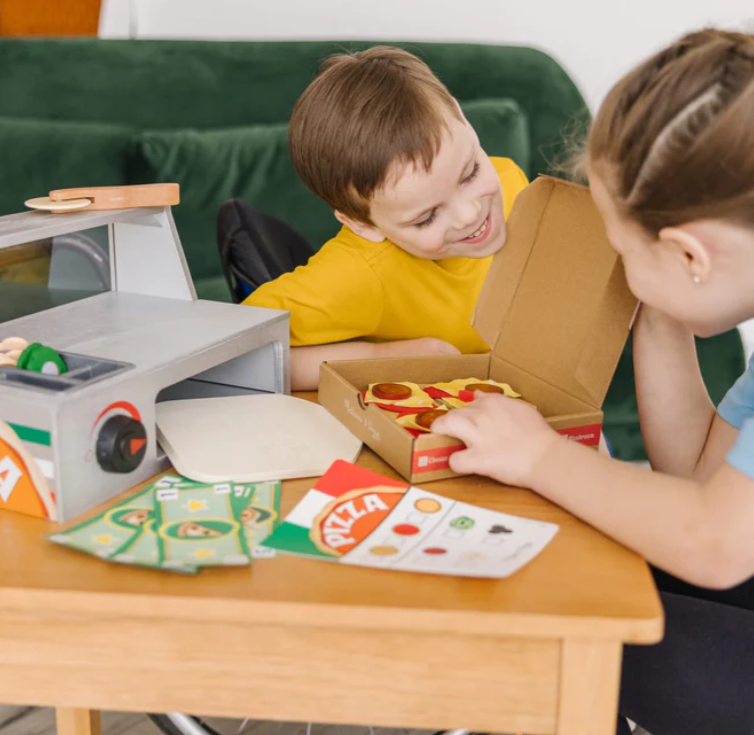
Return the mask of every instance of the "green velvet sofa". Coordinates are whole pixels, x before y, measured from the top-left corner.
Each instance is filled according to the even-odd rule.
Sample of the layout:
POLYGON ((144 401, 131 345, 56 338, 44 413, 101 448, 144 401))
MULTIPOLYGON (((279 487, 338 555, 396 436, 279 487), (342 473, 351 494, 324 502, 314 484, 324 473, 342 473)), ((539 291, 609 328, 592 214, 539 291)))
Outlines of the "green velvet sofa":
MULTIPOLYGON (((332 53, 374 45, 366 42, 235 42, 131 41, 88 39, 0 39, 0 215, 21 211, 26 198, 45 195, 52 188, 174 181, 181 183, 182 204, 173 211, 199 297, 229 301, 215 245, 215 218, 219 205, 229 197, 238 196, 289 222, 318 247, 338 229, 331 212, 298 181, 287 153, 287 121, 295 101, 313 77, 319 61, 332 53)), ((513 157, 530 177, 550 172, 553 162, 562 159, 564 130, 589 117, 582 96, 566 72, 550 57, 534 49, 470 44, 396 43, 423 57, 459 100, 489 154, 513 157)), ((630 362, 624 358, 606 404, 607 432, 619 457, 641 457, 630 362)), ((718 397, 744 368, 738 333, 730 333, 705 349, 705 374, 718 397)), ((3 291, 3 272, 0 266, 0 301, 11 299, 17 306, 22 283, 3 291)))

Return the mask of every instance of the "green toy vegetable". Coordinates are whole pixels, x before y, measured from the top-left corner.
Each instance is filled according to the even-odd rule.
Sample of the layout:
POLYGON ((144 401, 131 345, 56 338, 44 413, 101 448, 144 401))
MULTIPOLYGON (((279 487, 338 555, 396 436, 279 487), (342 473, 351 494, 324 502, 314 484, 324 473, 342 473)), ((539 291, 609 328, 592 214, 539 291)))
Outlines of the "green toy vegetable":
POLYGON ((67 367, 61 356, 53 348, 37 343, 32 343, 18 356, 17 368, 41 373, 49 375, 59 375, 67 372, 67 367))

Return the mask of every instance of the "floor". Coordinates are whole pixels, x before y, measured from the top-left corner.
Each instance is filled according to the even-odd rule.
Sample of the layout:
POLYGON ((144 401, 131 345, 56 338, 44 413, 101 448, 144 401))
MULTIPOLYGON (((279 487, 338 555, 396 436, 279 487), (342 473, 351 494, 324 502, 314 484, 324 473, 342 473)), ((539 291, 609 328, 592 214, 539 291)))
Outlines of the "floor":
MULTIPOLYGON (((308 734, 306 724, 249 721, 210 719, 209 723, 222 735, 372 735, 368 728, 325 725, 314 725, 308 734)), ((21 707, 0 704, 0 735, 55 735, 56 731, 53 709, 21 707)), ((102 735, 160 735, 160 731, 144 714, 105 712, 102 716, 102 735)), ((425 731, 376 728, 372 731, 374 735, 426 735, 425 731)))
MULTIPOLYGON (((428 735, 428 731, 399 729, 352 727, 325 725, 314 725, 309 732, 306 724, 231 720, 224 720, 215 718, 208 721, 220 735, 428 735)), ((18 707, 0 704, 0 735, 56 735, 54 716, 54 711, 47 708, 18 707)), ((102 735, 160 735, 160 731, 144 714, 105 712, 102 716, 102 735)), ((634 735, 651 735, 646 731, 640 728, 634 731, 634 735)))

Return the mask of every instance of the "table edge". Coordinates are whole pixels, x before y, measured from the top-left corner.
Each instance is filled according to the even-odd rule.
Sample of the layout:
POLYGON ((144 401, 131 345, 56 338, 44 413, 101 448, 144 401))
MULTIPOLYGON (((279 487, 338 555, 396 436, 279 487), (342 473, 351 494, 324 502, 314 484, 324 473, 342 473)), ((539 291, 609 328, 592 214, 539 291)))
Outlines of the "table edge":
POLYGON ((217 624, 246 624, 303 628, 336 628, 340 630, 365 631, 386 630, 419 633, 450 633, 454 635, 555 639, 574 638, 619 640, 624 643, 651 644, 659 642, 664 634, 664 613, 658 597, 655 612, 649 617, 614 617, 471 611, 286 602, 282 601, 237 600, 212 597, 201 598, 144 594, 58 590, 33 590, 21 588, 0 588, 0 613, 42 614, 46 616, 114 616, 158 623, 170 620, 198 622, 210 626, 217 624))

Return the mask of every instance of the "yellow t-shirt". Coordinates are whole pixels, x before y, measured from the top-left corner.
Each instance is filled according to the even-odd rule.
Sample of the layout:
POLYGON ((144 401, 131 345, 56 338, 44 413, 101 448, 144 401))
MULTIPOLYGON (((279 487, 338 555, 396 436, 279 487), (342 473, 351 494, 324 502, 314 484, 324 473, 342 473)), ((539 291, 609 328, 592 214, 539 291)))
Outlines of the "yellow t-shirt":
MULTIPOLYGON (((472 314, 492 258, 453 258, 435 261, 419 258, 406 252, 388 240, 378 243, 369 242, 344 226, 338 234, 324 245, 306 264, 256 289, 242 304, 290 311, 291 346, 326 344, 358 339, 378 342, 433 337, 452 343, 463 353, 488 352, 488 347, 471 327, 472 314)), ((521 170, 511 159, 491 158, 502 186, 506 219, 517 195, 529 183, 521 170)))

